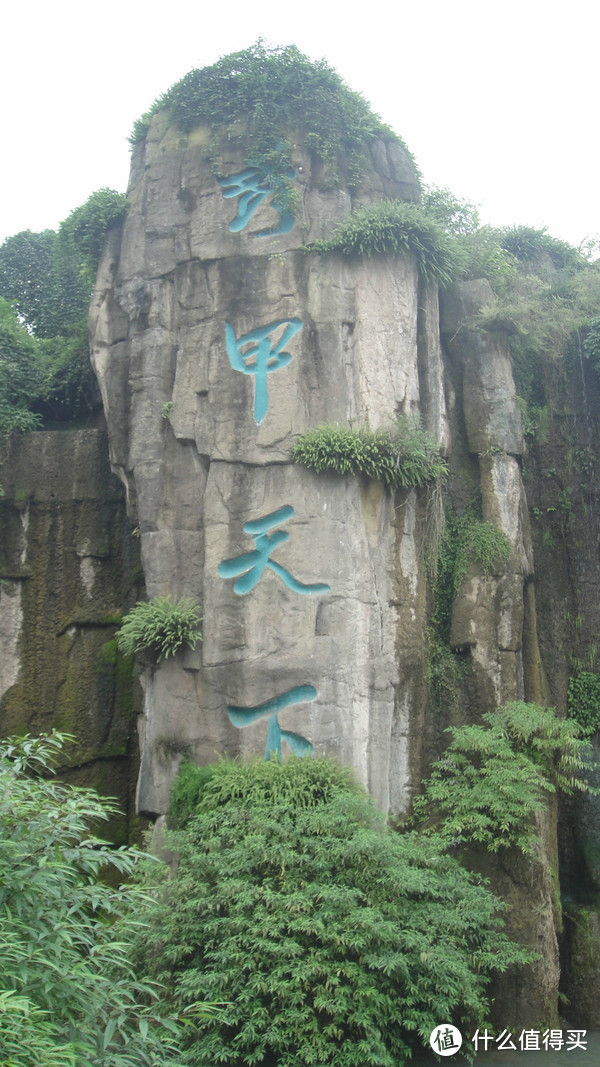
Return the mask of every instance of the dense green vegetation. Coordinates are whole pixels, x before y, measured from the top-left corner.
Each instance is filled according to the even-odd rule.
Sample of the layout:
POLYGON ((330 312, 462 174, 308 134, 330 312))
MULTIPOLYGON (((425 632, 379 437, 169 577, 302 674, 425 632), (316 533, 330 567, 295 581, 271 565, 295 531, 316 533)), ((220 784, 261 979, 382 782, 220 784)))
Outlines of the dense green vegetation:
POLYGON ((570 678, 568 686, 568 709, 570 717, 579 724, 582 734, 589 737, 600 729, 600 675, 593 671, 581 671, 576 675, 570 678))
POLYGON ((39 387, 39 369, 35 339, 19 325, 14 309, 7 301, 0 299, 0 445, 11 432, 27 432, 36 428, 40 421, 40 416, 29 409, 29 398, 39 387))
POLYGON ((217 145, 220 134, 252 141, 252 152, 246 163, 270 171, 270 180, 283 201, 287 190, 286 176, 291 164, 289 134, 294 130, 300 144, 322 159, 332 184, 344 177, 352 187, 359 184, 365 148, 375 136, 384 135, 389 139, 400 140, 373 112, 362 97, 348 88, 340 77, 324 60, 313 62, 293 46, 269 49, 260 39, 251 48, 224 57, 212 66, 192 71, 155 101, 149 112, 136 122, 130 139, 134 144, 145 138, 152 115, 166 108, 171 122, 186 132, 201 122, 210 126, 217 145))
POLYGON ((162 984, 180 1012, 196 1001, 224 1002, 222 1019, 206 1018, 185 1031, 182 1065, 267 1063, 287 1067, 316 1064, 400 1066, 422 1045, 441 1016, 467 1028, 484 1025, 490 1005, 486 991, 492 975, 535 958, 509 941, 502 931, 502 903, 461 862, 466 850, 473 860, 478 846, 492 852, 515 847, 533 857, 536 828, 533 818, 554 791, 586 790, 586 743, 578 737, 578 725, 536 705, 516 702, 484 716, 482 724, 452 728, 450 746, 433 767, 413 820, 392 831, 349 769, 327 759, 237 762, 225 760, 201 769, 184 763, 172 790, 167 843, 179 856, 175 872, 159 881, 151 868, 144 883, 154 896, 150 928, 138 939, 137 968, 162 984))
POLYGON ((556 364, 575 352, 588 358, 597 371, 600 366, 600 263, 598 243, 589 242, 578 249, 553 237, 545 230, 521 225, 500 229, 480 225, 477 209, 448 191, 433 188, 423 192, 423 210, 437 221, 453 239, 458 268, 457 277, 464 279, 487 277, 493 289, 491 301, 472 325, 508 333, 515 385, 523 406, 526 430, 532 437, 547 419, 549 405, 548 384, 556 364))
POLYGON ((195 797, 186 814, 181 793, 192 799, 190 770, 183 791, 176 785, 179 830, 167 839, 179 857, 176 873, 159 887, 150 928, 139 940, 138 966, 162 983, 180 1010, 200 999, 226 1003, 222 1020, 204 1020, 186 1032, 182 1065, 267 1063, 287 1067, 309 1064, 400 1066, 426 1039, 439 1018, 468 1021, 485 1019, 489 1005, 486 990, 492 968, 500 971, 530 958, 502 934, 499 901, 444 848, 439 837, 392 831, 350 771, 328 760, 291 759, 283 765, 275 760, 246 764, 223 761, 199 779, 195 797))
POLYGON ((49 774, 66 741, 60 736, 4 742, 0 747, 0 1054, 6 1067, 79 1067, 162 1067, 262 1063, 288 1067, 320 1063, 402 1067, 443 1016, 466 1028, 486 1025, 491 976, 535 958, 503 934, 502 903, 461 862, 465 846, 481 845, 492 851, 516 847, 532 854, 535 814, 551 791, 585 789, 585 746, 575 724, 537 706, 515 703, 484 716, 483 724, 451 729, 452 743, 433 769, 413 822, 393 831, 349 769, 326 759, 223 761, 201 769, 185 763, 172 791, 166 844, 178 854, 171 869, 126 848, 112 849, 96 836, 96 826, 114 811, 92 791, 60 784, 49 774), (129 883, 116 889, 105 878, 110 869, 129 883))
POLYGON ((425 281, 447 286, 459 273, 459 259, 453 242, 436 220, 430 217, 417 205, 399 201, 384 200, 367 206, 347 218, 326 238, 313 242, 306 250, 322 254, 336 252, 346 256, 411 255, 415 257, 421 276, 425 281))
POLYGON ((72 421, 89 414, 99 403, 99 393, 90 363, 87 333, 87 312, 101 249, 108 228, 123 215, 126 204, 125 196, 103 188, 94 194, 62 223, 58 233, 48 230, 38 233, 26 231, 6 239, 0 248, 0 441, 11 432, 33 429, 45 422, 72 421))
POLYGON ((0 1063, 9 1067, 179 1067, 180 1025, 152 982, 136 976, 131 965, 132 949, 147 904, 143 893, 133 885, 113 889, 106 880, 107 871, 124 880, 131 876, 141 856, 129 848, 114 849, 96 835, 98 827, 115 809, 91 790, 64 785, 49 776, 67 739, 57 734, 44 738, 0 743, 0 1063))
POLYGON ((423 485, 447 475, 447 464, 440 455, 438 446, 431 435, 424 431, 418 419, 398 418, 393 429, 372 431, 367 427, 352 428, 326 425, 298 436, 290 451, 293 461, 319 473, 351 474, 382 481, 389 491, 423 485))
POLYGON ((574 720, 558 718, 553 710, 517 701, 483 715, 483 723, 448 728, 453 739, 440 759, 433 764, 431 777, 424 785, 424 793, 416 802, 415 811, 434 821, 428 831, 436 834, 450 847, 479 843, 492 852, 514 847, 531 855, 535 839, 535 829, 531 815, 544 809, 547 795, 559 790, 568 796, 575 791, 594 792, 587 782, 585 756, 589 746, 580 736, 580 727, 574 720))
POLYGON ((125 616, 119 629, 116 634, 116 640, 119 650, 126 656, 138 655, 156 664, 175 654, 184 647, 194 648, 202 638, 200 627, 201 617, 197 606, 189 598, 152 597, 148 602, 141 601, 125 616))

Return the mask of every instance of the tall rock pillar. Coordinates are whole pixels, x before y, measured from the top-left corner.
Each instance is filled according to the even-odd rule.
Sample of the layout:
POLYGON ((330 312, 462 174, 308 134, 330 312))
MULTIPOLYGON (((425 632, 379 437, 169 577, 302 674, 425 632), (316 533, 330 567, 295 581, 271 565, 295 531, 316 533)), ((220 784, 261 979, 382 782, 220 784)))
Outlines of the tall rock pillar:
POLYGON ((327 233, 357 205, 384 197, 416 199, 415 176, 407 156, 394 141, 374 141, 359 194, 353 201, 346 187, 322 188, 319 169, 305 150, 293 149, 294 184, 303 206, 294 218, 276 206, 238 148, 221 147, 218 181, 209 162, 209 130, 201 126, 181 135, 159 111, 132 163, 129 212, 121 235, 115 232, 101 264, 91 315, 94 360, 108 420, 112 466, 126 486, 131 515, 139 526, 147 594, 186 595, 201 604, 203 640, 197 649, 143 673, 144 707, 138 805, 146 813, 164 812, 171 780, 184 754, 205 763, 222 754, 257 752, 279 745, 333 755, 352 765, 382 808, 400 812, 407 806, 411 779, 409 760, 411 716, 422 716, 424 704, 424 582, 417 538, 423 510, 414 490, 397 500, 377 483, 368 485, 353 477, 318 476, 292 463, 288 451, 296 435, 326 423, 390 426, 397 415, 422 411, 426 425, 445 431, 438 325, 427 333, 427 366, 419 366, 418 303, 437 321, 437 296, 423 293, 412 257, 363 261, 309 255, 301 247, 327 233))

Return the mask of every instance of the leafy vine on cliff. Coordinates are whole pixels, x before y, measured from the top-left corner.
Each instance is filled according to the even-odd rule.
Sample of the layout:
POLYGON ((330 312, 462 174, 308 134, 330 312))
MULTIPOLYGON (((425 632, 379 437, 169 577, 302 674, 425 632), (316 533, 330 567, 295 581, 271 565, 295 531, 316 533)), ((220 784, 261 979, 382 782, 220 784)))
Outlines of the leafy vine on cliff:
POLYGON ((275 177, 283 177, 290 166, 290 145, 284 142, 290 129, 297 129, 305 149, 314 153, 327 165, 332 182, 339 180, 340 156, 347 160, 349 185, 359 184, 365 146, 374 138, 380 136, 404 144, 374 113, 361 95, 351 90, 325 60, 313 62, 294 46, 267 48, 260 39, 248 49, 225 56, 209 67, 193 70, 158 98, 149 110, 135 123, 130 139, 133 145, 145 139, 153 114, 166 109, 173 124, 186 133, 198 124, 207 124, 215 135, 227 128, 229 138, 236 128, 243 137, 252 136, 253 154, 248 165, 267 164, 275 177))
POLYGON ((448 728, 452 740, 440 759, 432 764, 432 773, 415 805, 416 816, 431 820, 427 832, 435 832, 446 845, 454 848, 469 843, 479 843, 493 853, 505 848, 516 847, 526 854, 533 854, 537 834, 532 815, 544 809, 548 795, 560 791, 568 796, 578 791, 597 795, 598 791, 589 784, 587 755, 589 747, 576 721, 558 718, 554 710, 516 700, 485 714, 482 723, 448 728))

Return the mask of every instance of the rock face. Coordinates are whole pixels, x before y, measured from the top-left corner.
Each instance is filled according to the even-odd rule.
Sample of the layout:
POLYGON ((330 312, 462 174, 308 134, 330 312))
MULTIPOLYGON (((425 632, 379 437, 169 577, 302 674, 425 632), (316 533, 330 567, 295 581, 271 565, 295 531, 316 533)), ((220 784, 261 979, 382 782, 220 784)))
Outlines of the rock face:
MULTIPOLYGON (((439 334, 429 338, 425 368, 417 337, 418 304, 433 322, 437 317, 437 295, 422 290, 412 260, 353 262, 304 254, 302 244, 329 231, 353 206, 348 192, 321 190, 309 156, 294 159, 303 215, 287 233, 275 233, 282 221, 267 199, 246 220, 239 200, 225 194, 245 172, 240 154, 224 155, 219 166, 232 182, 219 185, 206 161, 207 130, 177 138, 159 114, 132 169, 131 206, 119 247, 116 237, 102 264, 92 310, 93 355, 108 418, 112 465, 125 483, 132 516, 140 526, 143 564, 148 594, 190 595, 203 607, 203 641, 197 652, 145 673, 139 806, 144 812, 163 813, 173 775, 184 751, 203 763, 219 752, 264 751, 268 726, 257 718, 244 730, 234 724, 227 708, 263 709, 272 700, 282 704, 272 728, 295 732, 315 747, 351 763, 384 809, 405 810, 412 780, 408 762, 410 715, 422 715, 424 590, 420 551, 415 541, 423 504, 414 492, 396 501, 380 487, 349 478, 319 477, 291 464, 289 450, 295 435, 325 423, 391 425, 396 415, 420 411, 420 378, 425 376, 431 401, 424 415, 442 441, 447 440, 439 334), (264 551, 253 588, 243 593, 234 579, 248 554, 264 551)), ((392 144, 376 144, 362 190, 363 197, 415 194, 414 178, 404 154, 392 144)))
POLYGON ((14 438, 2 471, 4 496, 0 501, 0 735, 35 733, 56 729, 75 735, 77 742, 64 751, 70 780, 78 784, 92 784, 106 794, 117 797, 125 818, 111 826, 113 836, 126 841, 131 830, 136 766, 135 702, 130 665, 120 662, 113 638, 119 615, 135 595, 137 552, 126 516, 123 490, 108 465, 106 433, 98 429, 67 432, 42 432, 14 438))
MULTIPOLYGON (((138 809, 153 816, 165 813, 170 785, 184 755, 204 764, 221 754, 273 751, 281 745, 332 755, 352 765, 384 811, 405 813, 449 718, 428 700, 428 599, 425 560, 434 495, 415 489, 393 494, 353 477, 317 476, 289 460, 294 436, 327 423, 390 427, 397 416, 419 415, 451 461, 451 497, 460 506, 475 492, 485 521, 504 534, 510 552, 490 569, 472 563, 453 602, 450 641, 464 668, 459 718, 473 717, 513 699, 541 699, 544 683, 537 642, 531 539, 521 473, 523 440, 506 339, 474 328, 473 314, 491 298, 487 283, 463 283, 445 294, 441 325, 437 290, 421 281, 411 256, 348 259, 332 254, 319 258, 302 247, 327 234, 357 206, 385 197, 416 199, 415 181, 401 149, 381 141, 373 146, 359 194, 324 188, 311 156, 297 151, 293 167, 303 209, 294 221, 256 185, 239 147, 221 147, 219 183, 208 160, 209 130, 176 133, 159 112, 133 159, 129 197, 132 204, 121 233, 113 232, 101 264, 90 316, 93 356, 108 421, 111 465, 125 487, 131 521, 139 527, 147 593, 191 596, 202 608, 204 641, 195 649, 144 672, 138 809)), ((525 885, 532 872, 519 864, 496 873, 512 901, 515 928, 543 957, 535 994, 508 990, 503 1003, 550 1017, 559 977, 550 856, 556 851, 554 822, 547 821, 533 900, 525 885)))
POLYGON ((467 573, 453 604, 450 644, 457 649, 469 649, 478 707, 494 707, 515 699, 540 699, 536 672, 525 673, 523 655, 524 626, 529 627, 531 643, 536 650, 535 617, 525 619, 527 603, 525 584, 534 576, 533 556, 526 498, 521 476, 520 463, 524 448, 520 415, 518 411, 506 338, 469 326, 476 312, 491 301, 493 294, 488 282, 481 280, 457 285, 445 292, 442 308, 441 327, 452 363, 454 382, 462 401, 466 450, 472 458, 472 479, 480 495, 483 519, 502 531, 510 545, 510 555, 505 565, 496 573, 485 575, 475 566, 467 573))

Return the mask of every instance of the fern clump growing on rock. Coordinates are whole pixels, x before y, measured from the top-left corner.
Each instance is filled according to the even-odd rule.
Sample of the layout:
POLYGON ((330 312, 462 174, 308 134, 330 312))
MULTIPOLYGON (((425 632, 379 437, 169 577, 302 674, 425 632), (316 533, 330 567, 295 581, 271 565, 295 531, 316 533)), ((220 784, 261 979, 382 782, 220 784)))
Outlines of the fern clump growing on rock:
POLYGON ((423 281, 447 285, 456 277, 458 269, 458 257, 453 242, 436 220, 426 215, 418 205, 399 201, 385 200, 367 206, 345 219, 330 235, 307 246, 307 251, 319 253, 338 253, 345 256, 411 255, 415 257, 423 281))
POLYGON ((201 619, 197 608, 191 600, 184 598, 177 599, 169 596, 152 598, 149 602, 139 602, 124 618, 116 637, 119 649, 125 656, 141 655, 157 663, 174 654, 186 646, 193 649, 202 637, 199 626, 201 619))
POLYGON ((432 773, 415 805, 416 813, 434 820, 429 829, 449 846, 460 846, 466 843, 484 845, 490 853, 514 846, 527 854, 533 854, 536 835, 532 815, 544 809, 549 794, 560 791, 569 795, 576 791, 597 792, 587 783, 585 753, 589 746, 580 736, 580 727, 572 720, 558 718, 553 710, 517 700, 484 715, 482 723, 448 728, 452 740, 442 757, 432 765, 432 773))
POLYGON ((367 427, 356 428, 325 425, 299 436, 289 452, 293 460, 318 473, 350 474, 381 481, 389 491, 423 485, 447 475, 447 466, 432 436, 423 430, 418 420, 399 419, 392 430, 371 430, 367 427))

